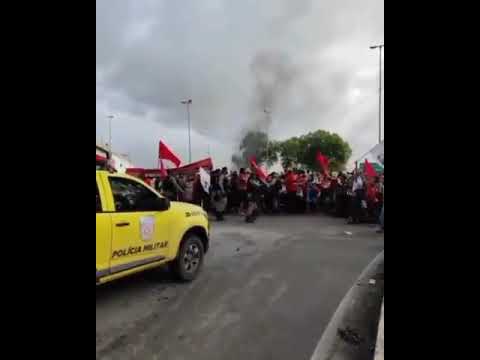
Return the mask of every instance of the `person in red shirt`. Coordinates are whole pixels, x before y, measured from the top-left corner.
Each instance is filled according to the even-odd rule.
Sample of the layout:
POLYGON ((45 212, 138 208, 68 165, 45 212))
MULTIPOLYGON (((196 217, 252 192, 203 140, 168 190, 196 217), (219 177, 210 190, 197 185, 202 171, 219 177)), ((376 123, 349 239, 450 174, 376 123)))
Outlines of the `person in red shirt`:
POLYGON ((286 181, 285 179, 286 184, 287 196, 287 204, 288 212, 292 213, 296 212, 297 191, 298 185, 297 183, 298 179, 297 174, 295 174, 292 170, 288 170, 286 176, 286 181))
POLYGON ((378 201, 377 198, 377 188, 376 184, 372 181, 369 181, 368 185, 367 183, 367 201, 371 202, 373 203, 378 201))
POLYGON ((305 193, 306 192, 307 180, 307 176, 304 171, 300 171, 298 176, 297 177, 297 191, 299 187, 301 191, 305 193))
POLYGON ((375 179, 371 178, 368 179, 366 187, 367 207, 369 215, 374 218, 378 218, 379 212, 379 207, 380 201, 379 197, 378 184, 379 180, 377 176, 375 179))
POLYGON ((297 188, 297 176, 292 170, 288 170, 286 176, 286 188, 287 192, 295 192, 296 194, 297 188))

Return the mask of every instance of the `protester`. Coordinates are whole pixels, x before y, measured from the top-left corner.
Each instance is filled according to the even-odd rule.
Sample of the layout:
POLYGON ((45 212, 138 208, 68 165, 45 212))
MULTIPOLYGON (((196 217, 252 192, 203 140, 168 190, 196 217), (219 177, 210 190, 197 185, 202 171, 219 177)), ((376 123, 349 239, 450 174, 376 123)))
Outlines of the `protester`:
POLYGON ((297 182, 297 176, 295 172, 291 170, 288 170, 285 179, 287 195, 287 211, 290 213, 295 213, 297 210, 297 189, 298 191, 297 182))
POLYGON ((378 176, 370 170, 366 173, 356 170, 352 173, 339 173, 324 171, 320 173, 293 169, 288 169, 286 173, 279 173, 273 172, 264 179, 263 174, 259 174, 258 168, 253 165, 253 175, 249 169, 241 168, 239 172, 234 171, 230 173, 226 167, 211 172, 207 188, 198 174, 188 177, 180 174, 167 176, 162 183, 156 180, 154 187, 160 187, 161 192, 171 200, 191 202, 201 206, 207 211, 211 211, 219 221, 225 220, 225 214, 233 214, 240 213, 247 222, 254 222, 260 213, 277 213, 285 210, 289 213, 297 213, 306 211, 313 212, 320 210, 348 219, 348 223, 370 222, 379 224, 377 231, 384 232, 384 174, 378 176))
POLYGON ((318 199, 320 192, 318 185, 315 180, 314 175, 310 175, 309 179, 307 183, 307 208, 310 212, 314 212, 317 210, 318 200, 318 199))
POLYGON ((193 185, 193 191, 192 202, 197 205, 200 206, 204 206, 203 201, 206 195, 209 195, 207 194, 206 194, 201 183, 200 174, 195 174, 195 179, 193 185))
POLYGON ((217 170, 212 174, 211 183, 211 199, 214 213, 218 221, 224 221, 224 214, 226 209, 227 203, 227 196, 226 192, 224 188, 224 176, 222 172, 217 170))
POLYGON ((319 176, 320 182, 320 197, 319 201, 324 211, 328 211, 331 209, 332 205, 333 192, 332 189, 332 182, 330 176, 326 174, 323 174, 319 176))
POLYGON ((308 179, 306 174, 305 171, 301 170, 299 172, 298 170, 297 181, 296 204, 296 211, 301 213, 305 212, 307 204, 307 195, 308 179))
POLYGON ((230 192, 230 181, 229 177, 228 168, 227 167, 223 167, 220 175, 222 177, 221 181, 222 181, 225 192, 230 192))
POLYGON ((231 175, 229 185, 228 200, 228 210, 230 213, 234 213, 239 211, 240 207, 240 203, 239 186, 239 178, 238 174, 235 170, 231 175))
POLYGON ((378 219, 380 214, 381 206, 381 198, 379 190, 379 178, 378 176, 374 178, 367 178, 366 191, 367 209, 368 209, 367 213, 369 218, 374 219, 378 219))
POLYGON ((160 176, 156 176, 158 177, 155 177, 154 185, 154 189, 158 191, 161 191, 161 182, 162 184, 160 176))
POLYGON ((282 189, 282 183, 277 173, 273 171, 267 179, 267 185, 266 189, 267 189, 265 197, 265 205, 268 212, 273 213, 278 213, 280 206, 280 193, 282 189))
POLYGON ((351 194, 353 199, 352 198, 350 215, 347 223, 353 224, 356 223, 360 223, 362 215, 363 203, 365 200, 365 196, 364 181, 359 171, 355 170, 353 179, 352 190, 351 194))
POLYGON ((336 199, 338 182, 338 174, 335 172, 333 172, 331 177, 330 178, 329 194, 330 200, 329 206, 328 210, 331 211, 335 208, 336 199))
POLYGON ((193 203, 193 191, 195 179, 192 175, 188 176, 185 182, 185 184, 183 196, 183 201, 191 203, 193 203))
POLYGON ((165 179, 162 184, 162 191, 165 196, 172 201, 178 201, 179 199, 180 194, 182 194, 184 190, 178 183, 176 177, 172 175, 168 175, 165 179))
POLYGON ((248 169, 241 168, 240 170, 238 182, 238 186, 240 205, 240 209, 239 211, 241 215, 246 209, 247 199, 247 185, 249 177, 250 170, 248 169))
POLYGON ((381 206, 381 210, 379 218, 379 223, 380 227, 376 231, 380 233, 384 232, 384 175, 383 173, 380 177, 379 186, 379 191, 381 195, 382 204, 381 206))
POLYGON ((255 222, 259 214, 258 208, 258 204, 260 200, 260 196, 261 184, 255 173, 252 173, 249 178, 247 184, 247 191, 246 189, 247 197, 247 205, 245 217, 245 221, 248 223, 252 223, 255 222))
POLYGON ((335 215, 341 217, 347 217, 348 205, 348 194, 349 182, 346 175, 340 172, 337 179, 337 183, 335 193, 335 202, 333 210, 335 215))

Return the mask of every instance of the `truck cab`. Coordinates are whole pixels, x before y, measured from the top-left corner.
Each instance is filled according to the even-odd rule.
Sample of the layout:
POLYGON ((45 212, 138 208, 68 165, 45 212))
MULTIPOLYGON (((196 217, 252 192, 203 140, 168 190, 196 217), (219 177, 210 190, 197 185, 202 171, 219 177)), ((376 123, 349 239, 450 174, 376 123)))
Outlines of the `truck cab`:
POLYGON ((202 208, 186 203, 172 202, 138 179, 130 176, 96 170, 96 285, 101 284, 168 263, 180 281, 193 281, 202 267, 205 255, 208 250, 210 233, 208 216, 202 208))

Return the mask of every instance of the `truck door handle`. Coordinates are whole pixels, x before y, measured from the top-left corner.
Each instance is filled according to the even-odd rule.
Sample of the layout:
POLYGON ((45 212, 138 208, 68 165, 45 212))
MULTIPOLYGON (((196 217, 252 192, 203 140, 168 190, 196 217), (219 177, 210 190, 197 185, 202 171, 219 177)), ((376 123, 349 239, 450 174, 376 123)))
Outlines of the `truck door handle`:
POLYGON ((116 227, 125 227, 130 225, 130 223, 128 222, 119 222, 121 223, 116 223, 116 227))

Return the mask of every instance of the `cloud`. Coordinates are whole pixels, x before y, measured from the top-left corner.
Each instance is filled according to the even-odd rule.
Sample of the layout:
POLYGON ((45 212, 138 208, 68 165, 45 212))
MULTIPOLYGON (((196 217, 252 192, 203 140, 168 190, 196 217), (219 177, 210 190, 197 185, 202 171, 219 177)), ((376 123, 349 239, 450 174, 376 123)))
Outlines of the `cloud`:
POLYGON ((168 136, 171 147, 185 152, 186 126, 186 111, 179 100, 193 98, 191 112, 195 158, 204 157, 208 143, 218 166, 227 163, 241 135, 250 127, 267 128, 272 137, 285 138, 321 128, 337 132, 351 143, 356 156, 376 142, 378 70, 378 55, 367 47, 371 44, 383 41, 383 1, 375 0, 356 1, 268 0, 263 1, 195 0, 174 1, 146 0, 118 0, 114 2, 97 0, 96 28, 97 116, 97 137, 106 137, 106 116, 112 114, 121 119, 114 126, 114 143, 124 152, 129 152, 140 166, 150 166, 155 160, 157 139, 168 136), (269 120, 263 111, 266 106, 271 113, 269 120))

